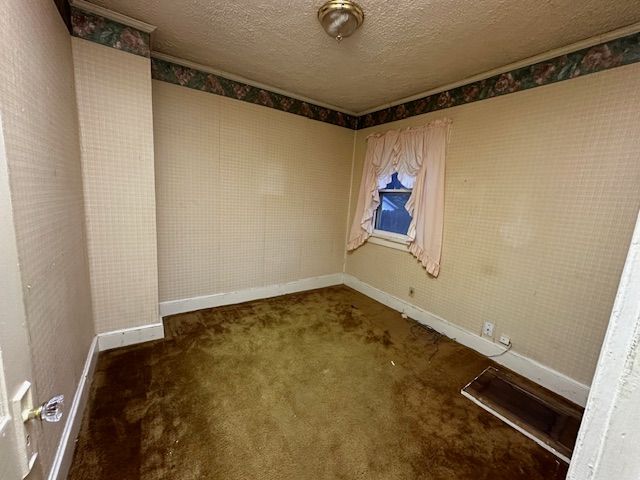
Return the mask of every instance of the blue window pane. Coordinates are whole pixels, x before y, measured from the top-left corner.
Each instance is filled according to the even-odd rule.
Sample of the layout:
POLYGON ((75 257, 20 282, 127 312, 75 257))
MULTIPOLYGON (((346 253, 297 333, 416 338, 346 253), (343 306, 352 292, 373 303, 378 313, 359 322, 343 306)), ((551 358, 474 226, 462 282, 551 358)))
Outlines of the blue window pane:
POLYGON ((408 188, 401 184, 401 183, 398 178, 398 174, 397 172, 392 175, 391 182, 387 184, 385 188, 388 189, 405 189, 408 188))
POLYGON ((402 234, 406 234, 412 218, 404 207, 410 196, 410 193, 400 193, 380 192, 380 205, 377 210, 375 229, 402 234))

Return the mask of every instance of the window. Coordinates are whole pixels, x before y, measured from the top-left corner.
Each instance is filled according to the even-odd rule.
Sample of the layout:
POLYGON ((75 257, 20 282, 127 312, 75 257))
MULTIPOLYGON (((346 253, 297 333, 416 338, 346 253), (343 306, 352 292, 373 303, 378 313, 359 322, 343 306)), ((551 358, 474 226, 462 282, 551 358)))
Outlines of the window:
POLYGON ((384 188, 379 190, 380 202, 376 212, 374 228, 379 231, 392 233, 402 235, 406 235, 412 218, 405 208, 407 202, 411 195, 412 190, 402 185, 398 178, 398 174, 394 173, 390 182, 384 188))

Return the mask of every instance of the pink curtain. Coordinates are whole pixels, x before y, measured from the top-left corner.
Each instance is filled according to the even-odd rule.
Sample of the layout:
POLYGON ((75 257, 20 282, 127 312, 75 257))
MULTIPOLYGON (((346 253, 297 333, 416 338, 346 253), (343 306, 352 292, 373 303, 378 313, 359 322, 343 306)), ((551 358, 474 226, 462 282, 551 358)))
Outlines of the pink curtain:
POLYGON ((409 187, 413 186, 413 191, 406 205, 406 209, 413 216, 407 234, 409 238, 409 250, 422 264, 431 275, 439 276, 444 213, 444 188, 446 148, 452 120, 442 119, 430 123, 424 126, 400 131, 395 130, 369 136, 357 205, 347 245, 347 250, 354 250, 364 243, 372 234, 374 227, 373 221, 374 213, 380 203, 378 189, 384 187, 390 180, 392 174, 398 171, 400 182, 409 187))
POLYGON ((348 250, 352 250, 363 244, 369 237, 373 231, 373 221, 374 213, 380 202, 378 190, 379 179, 390 178, 394 172, 400 156, 399 131, 391 131, 381 135, 372 135, 367 138, 367 148, 356 210, 347 246, 348 250))

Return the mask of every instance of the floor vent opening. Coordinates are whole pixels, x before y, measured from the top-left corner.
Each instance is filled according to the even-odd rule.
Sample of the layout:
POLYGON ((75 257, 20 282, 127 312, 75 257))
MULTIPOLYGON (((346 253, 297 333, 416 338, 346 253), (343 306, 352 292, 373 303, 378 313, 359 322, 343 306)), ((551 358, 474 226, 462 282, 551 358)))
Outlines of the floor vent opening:
POLYGON ((568 463, 574 447, 583 414, 582 408, 534 383, 512 373, 489 366, 477 377, 462 389, 461 393, 472 401, 568 463))

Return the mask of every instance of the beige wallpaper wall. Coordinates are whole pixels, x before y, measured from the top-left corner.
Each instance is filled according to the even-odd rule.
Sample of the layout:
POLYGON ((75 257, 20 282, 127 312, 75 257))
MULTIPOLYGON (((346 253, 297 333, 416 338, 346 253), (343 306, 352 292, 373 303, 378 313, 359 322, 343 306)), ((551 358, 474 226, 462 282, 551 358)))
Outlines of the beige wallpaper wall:
POLYGON ((153 80, 153 102, 156 173, 160 300, 167 301, 280 283, 342 271, 354 131, 270 109, 153 80))
MULTIPOLYGON (((8 0, 3 2, 0 22, 0 113, 3 122, 15 227, 35 379, 34 401, 43 401, 60 392, 69 400, 73 397, 94 332, 91 317, 88 265, 85 244, 83 197, 71 47, 69 35, 52 0, 8 0)), ((30 478, 45 476, 49 470, 64 424, 60 422, 38 429, 39 466, 30 478)))
POLYGON ((156 240, 153 130, 150 70, 149 59, 79 39, 72 38, 81 140, 84 193, 86 201, 87 231, 94 319, 98 333, 158 322, 157 263, 156 240))
POLYGON ((473 332, 479 333, 483 321, 495 321, 497 334, 510 334, 516 351, 584 383, 590 384, 640 202, 640 64, 636 64, 572 80, 359 131, 356 142, 353 197, 357 195, 365 147, 365 137, 372 132, 417 125, 445 115, 455 120, 447 160, 445 228, 441 273, 437 279, 430 278, 409 253, 369 243, 347 257, 346 272, 373 286, 419 306, 473 332), (416 288, 415 298, 407 296, 410 285, 416 288))

